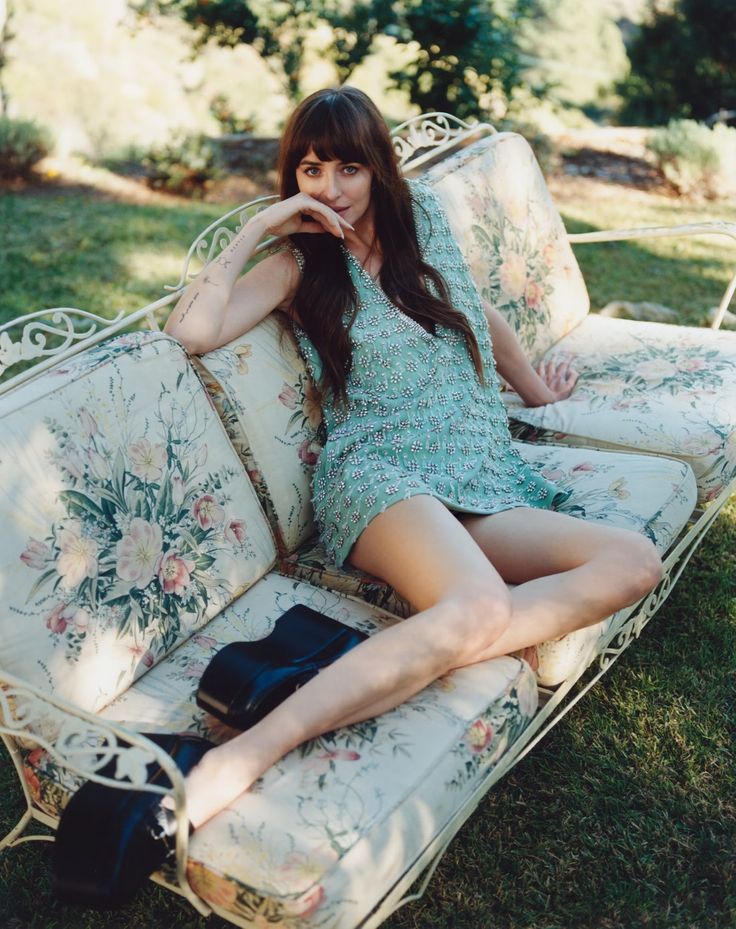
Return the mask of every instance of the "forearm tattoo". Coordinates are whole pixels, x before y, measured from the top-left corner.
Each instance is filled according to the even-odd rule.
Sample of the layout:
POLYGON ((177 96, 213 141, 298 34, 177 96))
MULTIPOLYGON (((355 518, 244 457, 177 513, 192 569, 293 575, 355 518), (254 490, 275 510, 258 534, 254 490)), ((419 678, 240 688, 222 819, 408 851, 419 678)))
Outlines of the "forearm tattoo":
POLYGON ((187 306, 183 312, 180 318, 180 323, 183 323, 186 317, 199 296, 199 291, 192 296, 192 297, 187 306))

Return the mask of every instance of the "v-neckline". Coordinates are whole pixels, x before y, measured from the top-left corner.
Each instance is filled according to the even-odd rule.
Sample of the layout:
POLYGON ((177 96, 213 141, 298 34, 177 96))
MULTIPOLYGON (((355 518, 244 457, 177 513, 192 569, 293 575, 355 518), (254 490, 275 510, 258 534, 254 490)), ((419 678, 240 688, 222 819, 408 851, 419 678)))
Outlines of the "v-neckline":
POLYGON ((343 243, 342 248, 344 253, 363 279, 368 282, 368 285, 373 288, 381 300, 391 309, 418 331, 421 335, 434 341, 436 337, 415 320, 403 311, 392 301, 388 297, 385 292, 366 270, 348 248, 343 243))

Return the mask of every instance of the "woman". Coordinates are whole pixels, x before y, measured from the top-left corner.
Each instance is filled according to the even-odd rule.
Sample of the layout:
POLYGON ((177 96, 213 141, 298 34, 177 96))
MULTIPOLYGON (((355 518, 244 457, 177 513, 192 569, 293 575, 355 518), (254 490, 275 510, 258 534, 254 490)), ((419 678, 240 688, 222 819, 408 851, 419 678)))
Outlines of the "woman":
POLYGON ((481 302, 437 201, 428 187, 401 178, 386 125, 372 102, 356 88, 319 91, 301 103, 287 125, 280 152, 281 200, 251 218, 222 253, 187 287, 165 326, 193 354, 208 352, 245 333, 276 308, 288 315, 322 398, 327 440, 313 476, 313 499, 321 537, 331 558, 383 579, 416 607, 416 614, 365 641, 317 675, 258 724, 203 756, 186 777, 188 812, 195 829, 225 807, 289 750, 318 734, 388 711, 451 669, 520 650, 596 622, 644 596, 661 578, 661 563, 652 545, 638 534, 579 521, 553 510, 560 493, 524 462, 511 445, 494 367, 530 406, 567 398, 577 377, 567 366, 534 371, 501 314, 481 302), (289 243, 240 276, 262 238, 271 235, 289 237, 289 243))
MULTIPOLYGON (((348 350, 345 316, 356 330, 361 313, 379 306, 387 323, 418 343, 417 368, 443 322, 469 346, 458 375, 469 371, 490 380, 485 397, 496 406, 503 446, 509 443, 492 367, 483 367, 483 332, 471 328, 480 321, 479 298, 472 288, 448 290, 434 268, 423 261, 412 222, 409 190, 398 172, 389 133, 373 102, 355 88, 315 92, 298 107, 285 130, 280 153, 281 200, 249 220, 229 245, 186 289, 165 326, 193 354, 212 350, 243 334, 278 307, 291 316, 304 355, 321 387, 328 439, 314 478, 315 513, 329 554, 387 582, 418 609, 415 615, 369 639, 319 675, 257 726, 209 753, 187 778, 189 813, 195 828, 223 808, 287 751, 314 735, 388 711, 450 669, 532 646, 596 622, 644 596, 661 578, 661 563, 651 543, 636 533, 589 524, 550 510, 555 491, 519 460, 505 453, 525 477, 521 492, 499 485, 502 503, 476 508, 458 503, 453 514, 421 469, 401 474, 380 454, 364 454, 377 443, 345 440, 355 423, 365 423, 362 433, 374 437, 395 412, 375 409, 387 399, 370 387, 377 369, 355 370, 355 357, 346 382, 340 353, 348 350), (400 488, 375 502, 379 511, 367 522, 356 503, 340 506, 340 495, 365 497, 374 485, 358 490, 371 467, 400 488), (241 278, 241 271, 265 235, 290 236, 299 246, 272 254, 241 278), (355 484, 338 488, 324 484, 332 476, 339 484, 343 476, 355 484), (363 526, 354 539, 343 524, 363 526), (354 403, 333 400, 352 391, 354 403), (450 306, 450 297, 465 304, 459 310, 450 306), (336 508, 345 511, 337 525, 336 508)), ((498 371, 530 406, 568 397, 576 377, 567 367, 536 374, 499 312, 484 308, 498 371)), ((433 408, 411 396, 394 421, 405 424, 400 440, 417 460, 411 417, 417 408, 423 433, 433 408)), ((438 207, 425 188, 423 197, 444 247, 447 233, 438 207)), ((362 331, 361 344, 376 349, 376 331, 362 331)), ((450 482, 445 480, 445 500, 452 498, 450 482)), ((459 263, 459 253, 449 255, 449 265, 459 263)), ((380 345, 373 359, 381 371, 380 345)))

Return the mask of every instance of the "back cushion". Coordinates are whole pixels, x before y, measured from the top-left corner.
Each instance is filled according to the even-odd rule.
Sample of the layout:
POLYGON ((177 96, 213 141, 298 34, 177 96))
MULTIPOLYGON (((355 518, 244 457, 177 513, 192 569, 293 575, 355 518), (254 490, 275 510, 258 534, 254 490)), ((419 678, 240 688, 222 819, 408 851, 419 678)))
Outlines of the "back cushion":
POLYGON ((450 225, 467 260, 478 289, 486 301, 501 311, 515 330, 529 358, 535 362, 586 315, 589 309, 588 294, 560 217, 553 203, 531 148, 521 136, 511 133, 502 133, 483 139, 430 169, 424 178, 438 194, 447 212, 450 225))
POLYGON ((290 328, 281 313, 272 313, 257 326, 229 344, 197 359, 201 373, 231 439, 246 467, 272 527, 281 555, 289 554, 316 532, 311 499, 310 478, 321 448, 321 408, 314 400, 312 383, 290 328))
POLYGON ((0 615, 0 659, 3 669, 92 711, 100 709, 267 572, 276 558, 272 537, 252 488, 199 379, 178 342, 160 333, 135 333, 107 342, 12 392, 0 401, 0 583, 4 605, 0 615))

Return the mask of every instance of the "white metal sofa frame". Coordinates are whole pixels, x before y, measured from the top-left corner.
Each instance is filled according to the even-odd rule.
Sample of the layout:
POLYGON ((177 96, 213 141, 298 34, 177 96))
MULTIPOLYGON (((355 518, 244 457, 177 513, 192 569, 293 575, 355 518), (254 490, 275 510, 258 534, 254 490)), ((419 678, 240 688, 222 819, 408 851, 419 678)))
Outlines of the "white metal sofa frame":
MULTIPOLYGON (((17 770, 27 807, 17 825, 0 841, 0 851, 27 841, 53 841, 53 835, 24 833, 32 818, 54 829, 58 820, 34 808, 16 739, 28 739, 49 752, 61 764, 84 777, 122 789, 142 789, 174 797, 179 826, 176 845, 178 890, 200 914, 207 915, 212 911, 191 889, 186 878, 188 835, 183 778, 168 754, 141 735, 101 719, 43 692, 0 670, 0 733, 17 770), (127 770, 140 772, 126 783, 102 777, 96 772, 112 757, 125 755, 127 770), (145 784, 145 766, 155 759, 171 779, 170 789, 145 784), (93 733, 104 747, 89 748, 88 734, 93 733)), ((639 634, 666 599, 715 518, 736 489, 736 477, 710 503, 696 508, 687 524, 664 558, 664 577, 655 590, 637 604, 622 612, 606 633, 599 656, 587 669, 583 664, 554 690, 540 688, 540 708, 533 720, 431 844, 395 884, 376 909, 361 923, 361 929, 375 929, 400 907, 421 897, 451 840, 478 805, 487 791, 536 745, 539 740, 579 701, 639 634), (418 889, 409 892, 420 877, 418 889)), ((189 249, 179 282, 166 288, 170 294, 131 313, 120 312, 112 321, 75 308, 57 308, 31 313, 0 326, 0 375, 17 362, 40 359, 31 367, 0 384, 0 396, 56 364, 137 323, 144 322, 153 329, 160 328, 155 314, 174 303, 193 272, 192 262, 206 263, 226 245, 252 213, 278 198, 262 197, 229 211, 201 233, 189 249), (61 340, 61 344, 47 347, 47 335, 61 340), (22 327, 20 340, 13 342, 10 333, 22 327), (90 322, 82 333, 74 329, 77 322, 90 322)), ((495 128, 485 123, 469 124, 445 113, 429 113, 404 122, 394 130, 395 147, 405 173, 436 159, 480 135, 496 133, 495 128)), ((736 223, 712 222, 677 226, 618 230, 568 235, 570 243, 577 244, 687 235, 727 235, 736 241, 736 223)), ((711 328, 718 329, 736 290, 736 273, 725 290, 711 328)), ((236 917, 227 916, 234 924, 243 925, 236 917)), ((259 252, 271 246, 271 241, 260 246, 259 252)))

